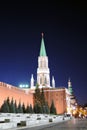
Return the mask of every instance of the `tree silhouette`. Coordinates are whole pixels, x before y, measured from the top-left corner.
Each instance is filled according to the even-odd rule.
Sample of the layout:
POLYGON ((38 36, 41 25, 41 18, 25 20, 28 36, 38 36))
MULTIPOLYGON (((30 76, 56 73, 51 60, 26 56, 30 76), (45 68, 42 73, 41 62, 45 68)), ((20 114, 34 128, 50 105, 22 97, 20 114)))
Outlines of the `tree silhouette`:
POLYGON ((11 103, 9 105, 10 109, 10 113, 16 113, 16 110, 13 98, 12 97, 11 103))
POLYGON ((56 114, 56 108, 55 108, 53 100, 52 101, 50 109, 50 113, 52 114, 56 114))
POLYGON ((31 104, 30 103, 29 110, 30 108, 30 113, 33 113, 33 109, 31 104))
POLYGON ((18 107, 18 113, 23 113, 23 108, 22 110, 21 102, 19 102, 18 107))
POLYGON ((43 87, 41 90, 39 87, 36 87, 34 97, 34 112, 37 113, 48 113, 49 112, 49 108, 47 102, 45 100, 44 91, 43 87))
POLYGON ((0 111, 4 113, 9 113, 9 107, 7 101, 8 100, 5 100, 1 107, 0 111))
POLYGON ((15 107, 15 113, 18 113, 18 110, 16 100, 15 101, 14 105, 15 107))
POLYGON ((22 106, 23 113, 26 113, 26 110, 24 102, 22 106))

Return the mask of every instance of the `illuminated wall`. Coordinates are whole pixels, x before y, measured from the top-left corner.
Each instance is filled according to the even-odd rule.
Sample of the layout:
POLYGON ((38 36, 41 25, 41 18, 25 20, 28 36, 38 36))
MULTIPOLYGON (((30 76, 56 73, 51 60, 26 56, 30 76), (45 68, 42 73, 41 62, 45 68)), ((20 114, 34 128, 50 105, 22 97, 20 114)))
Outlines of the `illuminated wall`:
POLYGON ((33 106, 33 94, 29 92, 26 93, 26 91, 22 90, 21 89, 10 85, 2 82, 0 82, 0 107, 2 105, 4 100, 8 98, 6 97, 9 97, 10 101, 13 97, 14 101, 15 99, 18 105, 19 101, 20 101, 22 105, 24 103, 26 107, 29 103, 30 104, 33 106))
POLYGON ((54 104, 56 108, 57 114, 62 114, 66 112, 66 93, 65 88, 48 88, 44 90, 46 100, 47 100, 49 106, 51 106, 52 100, 54 101, 54 104))
MULTIPOLYGON (((20 100, 21 104, 22 104, 24 103, 26 107, 27 105, 28 104, 32 104, 30 105, 34 106, 34 98, 33 96, 34 90, 25 91, 21 89, 10 85, 2 82, 0 82, 0 106, 2 105, 4 100, 8 98, 6 97, 9 97, 11 101, 12 97, 15 101, 16 100, 17 104, 18 104, 20 100)), ((65 88, 58 88, 60 89, 56 88, 44 88, 44 92, 46 100, 47 101, 49 106, 51 106, 52 100, 54 101, 54 104, 56 108, 57 112, 57 114, 61 114, 65 112, 66 112, 66 93, 65 88)))

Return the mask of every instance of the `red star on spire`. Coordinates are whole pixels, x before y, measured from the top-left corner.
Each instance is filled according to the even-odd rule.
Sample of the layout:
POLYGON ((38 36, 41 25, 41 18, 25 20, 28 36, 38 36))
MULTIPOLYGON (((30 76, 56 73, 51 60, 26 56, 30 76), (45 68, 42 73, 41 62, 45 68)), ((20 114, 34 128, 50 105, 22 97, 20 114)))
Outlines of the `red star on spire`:
POLYGON ((44 33, 42 32, 41 34, 43 38, 44 34, 44 33))

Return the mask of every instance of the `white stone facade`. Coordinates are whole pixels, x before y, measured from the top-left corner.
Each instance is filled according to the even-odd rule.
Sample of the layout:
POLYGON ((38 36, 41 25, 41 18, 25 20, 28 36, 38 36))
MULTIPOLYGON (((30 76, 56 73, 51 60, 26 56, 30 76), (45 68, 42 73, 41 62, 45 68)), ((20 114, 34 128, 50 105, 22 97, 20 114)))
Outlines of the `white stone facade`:
POLYGON ((43 85, 51 87, 50 86, 50 71, 48 67, 48 57, 46 56, 39 56, 38 58, 38 62, 37 75, 37 81, 38 85, 42 85, 43 87, 43 85))

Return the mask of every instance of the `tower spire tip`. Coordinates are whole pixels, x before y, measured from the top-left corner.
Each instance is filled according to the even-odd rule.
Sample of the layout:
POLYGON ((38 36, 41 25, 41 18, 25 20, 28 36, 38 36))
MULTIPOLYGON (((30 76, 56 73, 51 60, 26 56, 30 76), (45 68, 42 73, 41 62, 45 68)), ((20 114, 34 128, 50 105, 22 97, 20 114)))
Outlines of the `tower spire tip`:
POLYGON ((42 32, 41 34, 43 38, 44 34, 44 33, 42 32))

